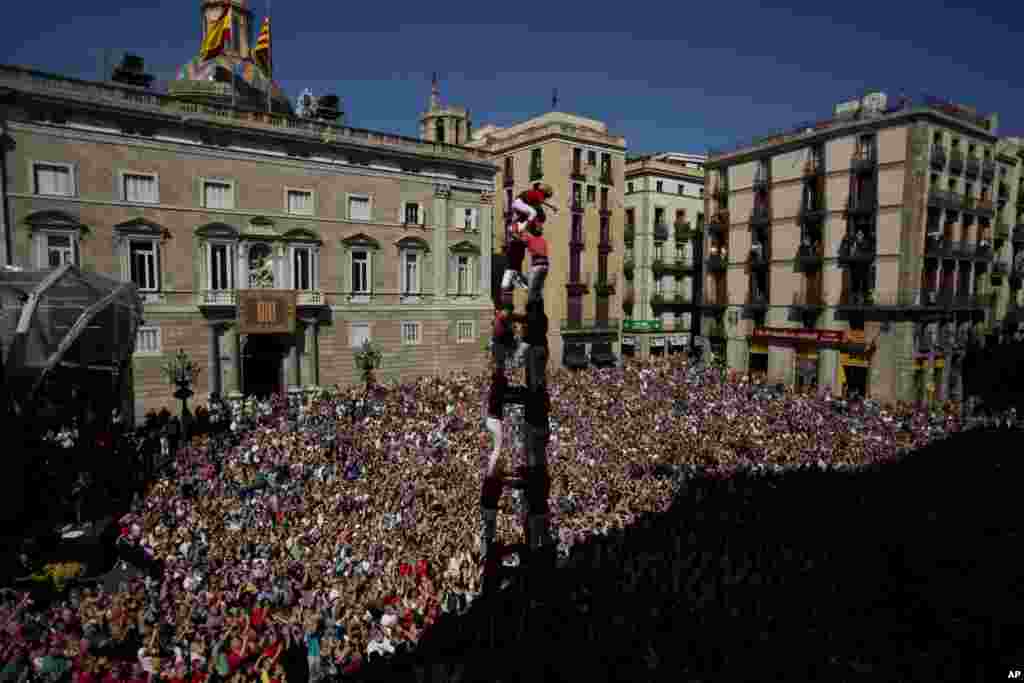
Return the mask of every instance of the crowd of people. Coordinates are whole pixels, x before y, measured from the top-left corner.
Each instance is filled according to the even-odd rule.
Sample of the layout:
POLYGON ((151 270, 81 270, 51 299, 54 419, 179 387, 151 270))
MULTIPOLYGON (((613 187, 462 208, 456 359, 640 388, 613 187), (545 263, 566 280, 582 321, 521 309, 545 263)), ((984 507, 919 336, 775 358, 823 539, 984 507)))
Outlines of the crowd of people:
MULTIPOLYGON (((354 675, 367 660, 411 650, 445 614, 465 612, 480 595, 479 493, 491 445, 485 426, 488 374, 461 374, 384 387, 327 391, 298 406, 281 397, 229 406, 214 403, 202 418, 214 427, 177 447, 172 467, 122 519, 118 546, 125 561, 146 573, 123 581, 116 591, 86 589, 40 612, 21 594, 7 593, 0 615, 0 674, 10 680, 71 675, 85 683, 154 680, 259 680, 265 683, 354 675)), ((575 545, 668 508, 680 480, 658 472, 700 471, 724 478, 735 472, 810 467, 856 468, 887 462, 961 428, 961 419, 952 405, 933 410, 796 393, 671 357, 613 369, 551 372, 550 526, 560 562, 567 562, 575 545)), ((522 541, 524 500, 514 490, 501 497, 497 528, 498 542, 510 546, 522 541)), ((503 441, 506 463, 523 464, 513 414, 511 436, 503 441)))

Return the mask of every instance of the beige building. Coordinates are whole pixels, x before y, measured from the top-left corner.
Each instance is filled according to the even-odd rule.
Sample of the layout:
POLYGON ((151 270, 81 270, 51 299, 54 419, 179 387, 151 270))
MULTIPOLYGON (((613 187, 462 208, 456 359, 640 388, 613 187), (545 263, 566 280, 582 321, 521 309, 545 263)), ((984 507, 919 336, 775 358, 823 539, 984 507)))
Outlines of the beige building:
MULTIPOLYGON (((476 130, 468 146, 487 152, 498 165, 496 216, 503 216, 515 197, 538 181, 550 184, 555 191, 553 202, 559 209, 558 213, 548 212, 545 234, 549 249, 550 271, 545 284, 545 308, 551 323, 549 334, 550 354, 568 367, 613 364, 619 357, 621 294, 617 275, 622 269, 621 235, 623 216, 625 138, 611 134, 603 122, 559 112, 551 112, 504 129, 488 125, 476 130)), ((507 238, 503 228, 495 238, 495 249, 502 249, 507 238)), ((523 310, 525 292, 516 292, 517 310, 523 310)), ((528 256, 523 271, 530 266, 528 256)))
MULTIPOLYGON (((70 260, 86 269, 134 280, 144 297, 146 321, 137 338, 133 365, 136 415, 174 403, 160 367, 171 353, 183 348, 203 367, 196 393, 263 393, 355 382, 354 349, 369 338, 383 350, 382 378, 407 378, 486 364, 481 334, 488 335, 492 306, 489 295, 494 163, 480 150, 336 125, 337 112, 298 117, 274 86, 271 94, 273 114, 266 113, 266 85, 259 80, 227 82, 188 82, 209 66, 217 79, 222 65, 189 64, 168 95, 123 82, 89 82, 13 67, 0 67, 0 91, 10 144, 5 155, 7 219, 12 245, 11 263, 27 268, 48 268, 70 260), (294 292, 295 323, 292 333, 243 334, 238 326, 241 291, 294 292)), ((217 60, 252 70, 247 46, 242 43, 217 60)), ((243 37, 253 17, 242 3, 235 3, 243 37)))
POLYGON ((709 314, 706 329, 734 369, 759 371, 789 385, 829 387, 836 395, 848 388, 885 400, 960 398, 962 353, 968 340, 1005 318, 1009 299, 1010 227, 1019 215, 1020 170, 1018 146, 997 137, 997 116, 982 117, 967 108, 936 100, 887 102, 879 92, 837 107, 833 117, 710 155, 708 173, 704 307, 709 314))
POLYGON ((704 219, 704 156, 678 153, 660 153, 627 159, 626 168, 624 250, 624 270, 626 285, 623 296, 623 354, 642 357, 688 351, 694 334, 700 334, 699 295, 701 280, 700 236, 704 219))

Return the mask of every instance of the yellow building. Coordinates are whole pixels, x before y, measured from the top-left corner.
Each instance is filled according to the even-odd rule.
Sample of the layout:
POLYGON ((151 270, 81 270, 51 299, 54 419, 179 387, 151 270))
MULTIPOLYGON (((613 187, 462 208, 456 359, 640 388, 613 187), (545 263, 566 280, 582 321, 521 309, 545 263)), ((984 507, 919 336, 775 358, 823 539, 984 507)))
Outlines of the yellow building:
MULTIPOLYGON (((509 127, 485 126, 474 131, 467 146, 487 152, 498 166, 495 217, 505 214, 516 196, 538 182, 545 182, 554 188, 553 204, 560 208, 557 213, 548 212, 545 234, 549 249, 550 271, 545 284, 545 308, 551 323, 549 338, 551 355, 569 367, 613 364, 619 356, 621 296, 617 274, 622 271, 622 242, 625 139, 609 132, 604 122, 560 112, 551 112, 509 127)), ((508 237, 503 230, 495 238, 496 249, 502 249, 508 237)), ((522 310, 526 293, 518 292, 517 309, 522 310)), ((523 270, 530 265, 528 256, 523 270)))
POLYGON ((997 138, 997 118, 937 99, 888 101, 884 94, 877 93, 837 106, 832 117, 709 155, 707 166, 704 309, 709 315, 704 328, 726 355, 730 368, 764 372, 772 380, 803 387, 823 386, 838 394, 848 388, 886 400, 925 399, 932 384, 937 399, 960 398, 963 350, 969 340, 1005 317, 1010 291, 1008 274, 1012 223, 1020 216, 1019 157, 1015 143, 997 138))

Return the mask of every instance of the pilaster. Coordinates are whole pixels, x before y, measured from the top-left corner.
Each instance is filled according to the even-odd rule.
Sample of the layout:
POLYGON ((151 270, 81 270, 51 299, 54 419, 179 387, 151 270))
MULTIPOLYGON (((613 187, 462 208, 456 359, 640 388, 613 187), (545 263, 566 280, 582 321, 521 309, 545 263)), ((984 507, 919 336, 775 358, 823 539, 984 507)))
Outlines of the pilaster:
POLYGON ((447 236, 449 224, 449 201, 451 194, 451 186, 447 183, 435 183, 434 188, 434 205, 431 215, 434 232, 432 248, 434 256, 433 264, 434 288, 435 298, 437 299, 448 296, 448 288, 450 260, 448 251, 447 236))
POLYGON ((490 297, 492 275, 491 270, 491 259, 493 251, 494 223, 493 192, 483 191, 480 197, 481 204, 479 226, 480 226, 481 240, 480 251, 481 249, 479 272, 480 276, 479 291, 481 295, 490 297))

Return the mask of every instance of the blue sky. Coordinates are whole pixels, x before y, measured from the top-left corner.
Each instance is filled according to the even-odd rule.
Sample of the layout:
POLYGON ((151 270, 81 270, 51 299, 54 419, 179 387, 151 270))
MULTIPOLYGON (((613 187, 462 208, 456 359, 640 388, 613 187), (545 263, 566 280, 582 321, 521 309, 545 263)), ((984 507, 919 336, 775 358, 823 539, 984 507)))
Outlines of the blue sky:
MULTIPOLYGON (((1019 62, 1013 59, 1024 11, 1013 3, 971 6, 910 1, 800 2, 785 6, 773 1, 683 2, 649 5, 630 17, 628 4, 602 5, 591 2, 525 3, 355 3, 318 0, 277 0, 273 9, 275 77, 292 97, 308 86, 317 94, 337 92, 343 99, 349 125, 417 136, 417 117, 427 104, 431 71, 441 72, 442 100, 470 107, 475 124, 509 124, 550 109, 552 89, 558 87, 561 110, 605 120, 614 132, 626 137, 631 154, 663 150, 697 152, 828 115, 833 104, 877 88, 889 93, 930 94, 1000 114, 1002 134, 1024 133, 1019 62)), ((115 62, 125 51, 140 54, 159 79, 171 78, 177 66, 197 54, 199 42, 199 0, 51 0, 41 6, 8 0, 0 30, 0 61, 89 79, 99 77, 107 51, 115 62)), ((265 0, 249 0, 259 22, 266 10, 265 0)))

